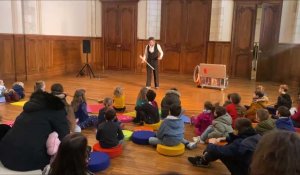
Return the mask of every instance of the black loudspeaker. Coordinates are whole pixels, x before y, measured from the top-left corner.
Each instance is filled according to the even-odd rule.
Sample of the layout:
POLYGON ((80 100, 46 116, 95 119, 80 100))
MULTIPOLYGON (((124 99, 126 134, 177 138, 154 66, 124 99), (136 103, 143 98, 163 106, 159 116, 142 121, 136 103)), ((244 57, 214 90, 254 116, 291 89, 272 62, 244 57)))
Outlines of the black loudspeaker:
POLYGON ((83 53, 90 53, 91 51, 90 44, 90 40, 83 40, 83 53))

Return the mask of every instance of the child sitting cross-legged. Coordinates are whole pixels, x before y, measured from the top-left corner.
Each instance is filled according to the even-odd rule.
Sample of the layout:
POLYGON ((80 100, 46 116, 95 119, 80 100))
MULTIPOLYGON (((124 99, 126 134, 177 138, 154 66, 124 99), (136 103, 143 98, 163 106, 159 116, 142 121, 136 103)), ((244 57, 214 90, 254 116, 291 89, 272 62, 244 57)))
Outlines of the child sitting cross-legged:
POLYGON ((248 118, 253 122, 254 122, 256 118, 255 117, 257 110, 266 108, 267 106, 268 101, 266 101, 266 97, 265 99, 263 92, 259 91, 255 91, 253 100, 250 106, 245 113, 246 118, 248 118))
POLYGON ((98 118, 95 116, 89 116, 87 110, 87 106, 85 94, 86 91, 83 89, 79 89, 77 90, 76 90, 72 101, 71 104, 71 105, 73 108, 75 115, 76 119, 78 119, 78 123, 77 121, 78 126, 82 129, 85 129, 89 127, 96 126, 98 122, 98 118))
POLYGON ((214 116, 214 120, 212 121, 212 125, 208 126, 205 131, 200 136, 192 138, 197 142, 201 142, 199 143, 204 144, 207 139, 214 138, 226 137, 231 133, 233 132, 232 123, 232 119, 228 113, 227 113, 225 108, 217 104, 215 105, 214 116))
POLYGON ((113 108, 118 112, 124 112, 126 110, 125 101, 125 96, 123 90, 124 89, 120 86, 117 86, 114 91, 113 96, 114 94, 113 101, 113 108))
POLYGON ((118 123, 114 122, 114 121, 116 118, 116 111, 113 109, 108 109, 105 114, 105 117, 106 121, 99 125, 96 136, 96 138, 99 142, 100 146, 103 148, 112 148, 117 146, 120 144, 122 144, 124 137, 122 130, 119 125, 118 123))
POLYGON ((256 113, 256 118, 258 119, 255 119, 259 122, 256 126, 255 129, 258 134, 263 135, 267 132, 274 129, 275 127, 275 120, 271 118, 269 112, 265 109, 258 109, 256 113))
POLYGON ((208 101, 204 103, 204 108, 203 112, 196 117, 194 118, 192 118, 192 123, 194 124, 195 128, 195 130, 196 134, 200 136, 206 129, 207 127, 211 125, 214 118, 214 113, 213 115, 214 109, 214 107, 212 103, 208 101))
POLYGON ((170 114, 172 115, 167 116, 163 122, 162 123, 156 135, 156 137, 150 137, 149 140, 150 145, 152 145, 156 146, 157 144, 161 144, 167 146, 175 146, 181 144, 179 143, 183 143, 188 149, 192 149, 196 148, 197 144, 196 142, 190 142, 185 139, 184 138, 184 124, 183 120, 179 118, 180 113, 181 115, 181 110, 182 110, 180 105, 172 105, 170 108, 170 114))
POLYGON ((233 175, 249 175, 249 167, 251 162, 252 156, 261 137, 260 135, 256 133, 254 129, 252 128, 252 124, 250 120, 246 118, 239 118, 236 120, 236 124, 237 136, 232 133, 225 139, 228 143, 227 145, 221 146, 215 144, 217 139, 211 141, 206 148, 202 156, 188 157, 189 162, 198 167, 209 167, 211 162, 215 161, 219 159, 222 161, 231 173, 233 175))
POLYGON ((157 103, 155 100, 156 94, 153 90, 149 89, 146 95, 148 102, 143 104, 143 105, 135 107, 136 113, 136 117, 134 120, 135 123, 138 123, 143 124, 144 121, 147 124, 154 124, 159 122, 160 120, 158 108, 157 103))

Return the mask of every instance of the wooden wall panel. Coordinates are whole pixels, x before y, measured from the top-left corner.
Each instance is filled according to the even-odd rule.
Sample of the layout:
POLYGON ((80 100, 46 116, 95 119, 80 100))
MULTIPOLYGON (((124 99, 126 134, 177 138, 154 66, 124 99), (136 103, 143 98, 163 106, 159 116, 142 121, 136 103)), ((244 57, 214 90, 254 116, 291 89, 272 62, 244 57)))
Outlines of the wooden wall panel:
POLYGON ((284 83, 292 84, 296 83, 299 87, 300 79, 300 44, 279 44, 274 50, 273 55, 271 58, 272 62, 267 69, 271 69, 272 74, 268 75, 270 76, 272 81, 274 81, 284 83))
POLYGON ((0 38, 0 79, 9 80, 9 79, 13 79, 15 78, 14 69, 15 71, 14 52, 13 48, 14 44, 13 37, 12 35, 1 35, 0 38))
POLYGON ((230 73, 230 55, 231 43, 229 42, 214 42, 212 41, 208 43, 207 58, 207 63, 214 64, 222 64, 226 65, 227 69, 228 76, 230 73))
POLYGON ((75 75, 86 62, 86 57, 82 52, 82 39, 91 39, 91 53, 88 55, 90 64, 94 71, 98 71, 103 68, 102 47, 102 39, 97 37, 93 38, 80 37, 62 36, 31 35, 26 35, 0 34, 0 57, 1 61, 0 66, 0 79, 4 77, 3 79, 23 81, 27 79, 40 79, 58 75, 69 74, 73 74, 75 75), (16 71, 15 68, 15 61, 16 63, 16 71))

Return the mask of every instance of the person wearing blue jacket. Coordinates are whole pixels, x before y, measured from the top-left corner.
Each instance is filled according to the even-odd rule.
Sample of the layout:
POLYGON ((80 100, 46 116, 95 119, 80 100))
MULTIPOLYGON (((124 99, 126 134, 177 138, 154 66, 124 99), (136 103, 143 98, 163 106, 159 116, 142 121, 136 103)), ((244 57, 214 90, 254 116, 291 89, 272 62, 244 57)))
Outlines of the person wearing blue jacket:
POLYGON ((239 134, 235 135, 232 132, 226 139, 228 143, 227 145, 221 146, 211 143, 210 142, 204 152, 203 156, 190 157, 188 158, 189 162, 195 166, 202 167, 209 167, 211 162, 220 159, 225 165, 231 173, 233 175, 249 175, 249 168, 251 161, 253 152, 254 152, 259 141, 261 137, 260 135, 256 133, 254 129, 252 128, 252 124, 250 120, 246 118, 238 118, 236 121, 236 128, 239 134))
POLYGON ((278 118, 275 123, 277 129, 289 131, 295 132, 295 129, 292 121, 290 115, 291 117, 291 114, 288 108, 284 106, 280 106, 277 110, 277 116, 278 118))
POLYGON ((196 148, 197 144, 196 142, 190 142, 185 139, 184 138, 184 124, 183 120, 179 117, 181 113, 181 109, 182 110, 180 105, 172 105, 170 109, 170 114, 172 115, 167 116, 165 120, 162 123, 156 135, 156 137, 150 137, 149 140, 150 145, 152 145, 156 146, 157 144, 161 144, 167 146, 176 146, 182 143, 189 149, 193 149, 196 148))

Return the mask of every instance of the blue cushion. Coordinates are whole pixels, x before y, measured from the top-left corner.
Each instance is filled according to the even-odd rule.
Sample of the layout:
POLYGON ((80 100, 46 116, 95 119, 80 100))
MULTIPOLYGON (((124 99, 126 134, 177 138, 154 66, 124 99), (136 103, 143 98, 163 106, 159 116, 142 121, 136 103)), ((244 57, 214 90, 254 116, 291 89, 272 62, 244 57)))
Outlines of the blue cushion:
POLYGON ((183 121, 185 123, 191 124, 191 118, 186 116, 187 115, 181 115, 180 117, 183 121))
POLYGON ((149 143, 149 141, 148 141, 150 137, 154 137, 155 135, 155 133, 150 131, 138 131, 134 132, 131 138, 134 143, 144 145, 148 145, 149 143))
POLYGON ((88 163, 88 167, 89 171, 93 172, 97 172, 102 171, 108 168, 110 164, 110 160, 109 156, 105 153, 99 152, 91 152, 89 161, 88 163))

